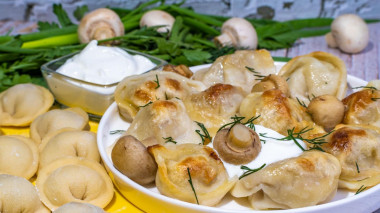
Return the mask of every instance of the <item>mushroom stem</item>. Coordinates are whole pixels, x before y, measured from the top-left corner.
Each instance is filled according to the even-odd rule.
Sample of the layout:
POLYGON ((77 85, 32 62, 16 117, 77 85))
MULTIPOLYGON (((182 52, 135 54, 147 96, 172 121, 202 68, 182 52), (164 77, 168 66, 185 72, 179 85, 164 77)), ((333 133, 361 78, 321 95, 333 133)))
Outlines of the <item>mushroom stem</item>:
POLYGON ((240 148, 246 148, 251 145, 252 139, 253 141, 253 136, 250 131, 250 130, 245 127, 244 125, 240 124, 235 124, 230 130, 228 134, 228 140, 231 142, 227 144, 232 144, 234 145, 230 147, 233 149, 240 148))

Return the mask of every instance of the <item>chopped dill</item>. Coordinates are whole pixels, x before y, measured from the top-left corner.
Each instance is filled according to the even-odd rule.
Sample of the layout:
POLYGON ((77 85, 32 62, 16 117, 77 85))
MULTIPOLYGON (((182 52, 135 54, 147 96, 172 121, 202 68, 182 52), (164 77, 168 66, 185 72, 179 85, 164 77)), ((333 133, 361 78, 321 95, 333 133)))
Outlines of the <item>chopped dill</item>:
POLYGON ((377 88, 372 86, 361 86, 357 87, 353 87, 352 89, 362 89, 360 88, 364 89, 368 89, 377 90, 377 88))
POLYGON ((206 145, 212 141, 212 137, 210 135, 208 131, 204 125, 205 124, 195 121, 200 128, 201 128, 201 130, 196 130, 195 131, 201 138, 203 146, 204 145, 206 145), (202 130, 203 134, 202 135, 201 131, 202 130))
POLYGON ((146 104, 138 107, 141 107, 142 108, 147 106, 153 103, 154 102, 150 101, 146 104))
POLYGON ((300 98, 296 97, 296 99, 301 106, 305 108, 307 108, 306 104, 302 101, 298 99, 300 98))
POLYGON ((380 99, 380 98, 371 98, 372 101, 376 101, 380 99))
POLYGON ((156 80, 154 82, 158 85, 154 88, 156 89, 160 87, 159 78, 158 80, 158 76, 156 73, 156 80))
POLYGON ((120 134, 122 134, 126 131, 124 130, 113 130, 109 132, 111 135, 120 134))
POLYGON ((249 71, 254 73, 258 73, 255 69, 251 67, 245 66, 245 68, 249 71))
POLYGON ((188 181, 194 193, 196 200, 196 201, 199 206, 199 203, 197 195, 193 185, 191 176, 190 171, 190 170, 187 166, 188 177, 189 175, 189 180, 188 181))
POLYGON ((247 176, 256 172, 260 170, 266 166, 266 164, 264 164, 260 167, 255 169, 252 169, 246 166, 243 166, 239 167, 243 170, 247 170, 239 177, 239 180, 247 176))
POLYGON ((229 123, 225 124, 219 128, 217 132, 218 132, 223 129, 229 126, 230 126, 230 129, 235 125, 239 123, 245 125, 246 125, 250 128, 254 130, 255 130, 255 127, 253 121, 254 121, 260 117, 261 115, 256 116, 249 119, 245 122, 241 122, 246 118, 242 116, 233 115, 235 116, 230 118, 233 120, 233 121, 229 123))
POLYGON ((169 100, 167 93, 165 91, 165 100, 169 100))
POLYGON ((165 137, 167 138, 163 137, 162 137, 165 141, 165 143, 169 143, 170 142, 176 144, 177 142, 172 139, 174 138, 170 137, 165 137))
POLYGON ((367 187, 366 188, 363 184, 356 192, 355 195, 356 195, 364 191, 367 187))
POLYGON ((355 161, 357 172, 358 173, 360 173, 360 171, 357 161, 355 161))

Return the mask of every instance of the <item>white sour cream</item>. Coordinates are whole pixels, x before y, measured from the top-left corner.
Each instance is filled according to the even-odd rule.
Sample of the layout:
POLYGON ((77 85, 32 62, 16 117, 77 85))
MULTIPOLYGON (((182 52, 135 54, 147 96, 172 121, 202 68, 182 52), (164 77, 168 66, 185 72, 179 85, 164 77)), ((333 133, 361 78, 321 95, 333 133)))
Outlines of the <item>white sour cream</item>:
MULTIPOLYGON (((244 165, 252 169, 256 169, 261 167, 264 163, 267 166, 272 163, 301 155, 303 151, 296 145, 294 141, 285 141, 273 139, 271 138, 277 138, 279 139, 284 137, 284 136, 271 129, 264 127, 260 125, 255 125, 255 130, 257 134, 264 133, 266 137, 260 136, 260 139, 265 140, 265 142, 261 141, 262 146, 261 150, 257 157, 249 163, 244 165)), ((227 163, 222 160, 227 171, 230 177, 237 176, 241 176, 244 172, 244 170, 240 169, 241 165, 235 165, 227 163)), ((306 146, 304 142, 300 140, 297 140, 300 145, 306 150, 306 146)))
POLYGON ((157 66, 147 58, 140 55, 131 55, 122 49, 116 47, 98 46, 96 40, 93 40, 78 54, 67 60, 57 71, 59 73, 77 79, 89 82, 103 85, 115 83, 121 81, 125 76, 140 74, 157 66))

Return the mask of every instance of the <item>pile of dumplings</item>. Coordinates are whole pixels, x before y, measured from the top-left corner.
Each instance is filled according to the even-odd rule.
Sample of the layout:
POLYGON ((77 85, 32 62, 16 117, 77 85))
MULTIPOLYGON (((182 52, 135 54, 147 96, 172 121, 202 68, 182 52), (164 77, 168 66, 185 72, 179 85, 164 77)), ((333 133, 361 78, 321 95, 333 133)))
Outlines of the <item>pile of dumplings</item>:
POLYGON ((154 183, 161 194, 187 202, 216 207, 229 192, 234 199, 246 198, 253 209, 261 210, 298 208, 326 203, 334 197, 338 189, 347 189, 355 192, 365 185, 367 189, 380 183, 380 92, 373 86, 364 87, 359 91, 347 96, 347 73, 344 62, 332 54, 324 52, 315 52, 293 58, 278 71, 269 52, 265 50, 240 50, 233 54, 220 57, 208 68, 192 74, 181 75, 181 67, 170 66, 168 70, 151 72, 126 78, 120 82, 115 91, 115 99, 121 117, 131 123, 120 138, 116 140, 111 155, 114 166, 129 178, 142 185, 154 183), (255 147, 254 152, 260 152, 260 147, 265 145, 249 127, 249 122, 266 127, 287 137, 290 129, 295 133, 304 131, 301 136, 305 141, 306 149, 301 155, 270 164, 260 170, 242 178, 229 176, 224 165, 226 162, 241 166, 247 163, 236 159, 228 159, 239 153, 243 155, 242 159, 250 158, 246 147, 255 147), (337 118, 325 111, 322 117, 326 118, 328 122, 317 120, 318 113, 307 107, 318 100, 317 108, 332 107, 324 102, 328 99, 332 99, 342 106, 341 116, 337 118), (219 129, 224 129, 225 145, 230 151, 215 148, 216 138, 221 138, 219 129), (324 141, 317 146, 306 141, 321 137, 324 141), (237 118, 242 118, 239 122, 247 125, 234 125, 227 127, 223 125, 236 121, 237 118), (135 162, 131 162, 132 156, 136 158, 135 162))
POLYGON ((31 84, 19 84, 0 93, 0 127, 30 127, 30 137, 18 135, 0 135, 0 212, 68 212, 103 212, 103 208, 112 200, 114 192, 112 181, 100 163, 100 157, 96 143, 96 134, 89 131, 89 118, 86 112, 79 108, 51 109, 54 102, 53 95, 45 88, 31 84), (36 187, 30 183, 35 180, 36 187))

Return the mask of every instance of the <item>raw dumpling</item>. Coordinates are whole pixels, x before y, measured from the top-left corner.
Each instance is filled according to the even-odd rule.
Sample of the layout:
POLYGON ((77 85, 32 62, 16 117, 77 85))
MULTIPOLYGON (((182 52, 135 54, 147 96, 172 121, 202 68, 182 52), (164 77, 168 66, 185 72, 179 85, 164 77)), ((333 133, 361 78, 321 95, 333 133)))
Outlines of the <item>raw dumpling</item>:
POLYGON ((30 137, 34 140, 37 145, 39 145, 45 136, 60 129, 69 127, 74 128, 80 130, 85 130, 89 129, 89 123, 88 125, 89 119, 88 114, 80 108, 68 108, 63 110, 57 109, 49 111, 37 117, 32 123, 30 127, 30 137))
POLYGON ((236 197, 248 197, 249 201, 253 208, 262 210, 269 209, 287 209, 304 207, 314 205, 328 201, 335 195, 338 185, 338 180, 341 170, 339 162, 334 156, 320 151, 306 151, 298 157, 287 159, 273 163, 262 169, 239 180, 231 191, 231 194, 236 197))
POLYGON ((323 149, 338 158, 342 168, 342 172, 340 176, 339 187, 342 188, 346 188, 352 190, 357 190, 362 186, 370 187, 380 183, 380 129, 374 126, 358 125, 337 125, 334 132, 327 137, 328 144, 323 145, 323 149))
POLYGON ((215 84, 206 90, 202 92, 198 93, 194 93, 188 96, 183 100, 187 111, 191 119, 199 122, 204 124, 211 136, 215 136, 218 129, 223 125, 227 123, 231 122, 231 117, 237 114, 241 102, 246 95, 241 88, 226 84, 215 84))
POLYGON ((0 94, 0 126, 27 126, 38 116, 48 111, 54 102, 54 98, 52 94, 45 88, 32 84, 18 84, 6 90, 0 94))
POLYGON ((88 203, 71 202, 63 205, 54 211, 53 213, 105 213, 105 211, 103 209, 96 206, 88 203))
POLYGON ((380 127, 380 91, 372 89, 364 89, 364 90, 356 92, 343 99, 342 101, 346 108, 343 121, 344 124, 357 124, 372 125, 380 127))
POLYGON ((189 94, 193 92, 198 92, 207 88, 200 82, 192 80, 175 73, 158 71, 153 71, 141 75, 137 75, 126 78, 119 83, 115 91, 115 100, 118 106, 119 111, 122 117, 126 119, 129 123, 132 121, 139 110, 147 104, 156 100, 168 100, 172 98, 177 98, 181 99, 189 94))
POLYGON ((323 128, 315 124, 306 112, 306 108, 302 106, 294 100, 289 98, 279 90, 269 90, 264 92, 254 92, 245 97, 240 106, 240 114, 245 117, 246 120, 255 117, 260 116, 253 122, 255 123, 271 129, 283 135, 288 135, 287 131, 294 128, 297 133, 304 128, 312 128, 312 130, 306 133, 309 135, 320 133, 324 133, 323 128))
POLYGON ((135 118, 126 132, 127 135, 132 135, 140 141, 146 146, 157 144, 164 144, 171 137, 176 143, 195 143, 197 144, 202 143, 201 137, 195 131, 200 129, 196 123, 189 118, 184 105, 182 101, 177 99, 173 99, 171 100, 158 100, 141 109, 137 114, 135 118))
POLYGON ((345 97, 347 86, 347 73, 345 65, 343 61, 334 55, 324 52, 313 52, 306 55, 295 57, 282 67, 279 73, 279 75, 284 77, 288 82, 291 98, 296 99, 296 98, 308 105, 311 99, 318 96, 328 94, 337 97, 340 101, 345 97))
POLYGON ((197 198, 200 205, 214 206, 223 198, 236 182, 236 176, 231 181, 222 162, 218 157, 215 151, 211 148, 203 145, 191 144, 182 144, 180 145, 171 145, 167 146, 157 145, 148 147, 148 151, 154 156, 158 166, 158 171, 156 177, 156 185, 158 190, 164 195, 188 202, 197 203, 197 198), (190 176, 192 181, 192 186, 189 183, 190 176), (194 189, 194 192, 192 188, 193 185, 194 189))
POLYGON ((19 212, 26 213, 49 213, 50 211, 42 204, 40 200, 37 192, 33 184, 27 180, 21 177, 4 174, 0 174, 0 212, 5 213, 15 213, 19 212))
POLYGON ((260 81, 259 79, 263 76, 276 73, 276 69, 272 58, 270 54, 267 50, 261 49, 263 50, 243 50, 237 51, 233 54, 222 56, 216 59, 212 66, 208 70, 196 72, 193 77, 193 79, 203 82, 207 87, 209 87, 217 83, 229 84, 240 87, 248 94, 251 90, 253 85, 260 81))
POLYGON ((0 136, 0 173, 2 173, 19 176, 24 178, 29 179, 36 173, 38 166, 39 158, 37 146, 35 144, 32 140, 23 136, 14 135, 4 136, 0 136))
POLYGON ((36 183, 41 200, 49 209, 53 211, 63 204, 70 202, 83 202, 92 204, 103 208, 112 200, 114 192, 112 181, 102 166, 98 163, 80 158, 68 157, 66 158, 61 158, 47 165, 39 171, 36 183))
POLYGON ((53 136, 46 144, 42 150, 40 154, 40 169, 48 164, 53 161, 60 158, 69 156, 76 157, 80 157, 97 162, 101 161, 96 141, 96 134, 92 132, 88 131, 72 130, 67 130, 53 136))

